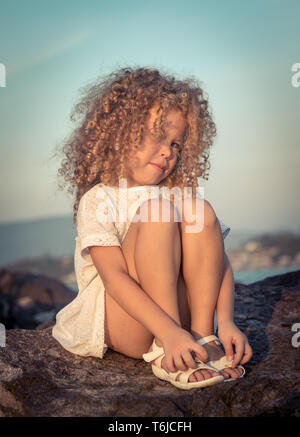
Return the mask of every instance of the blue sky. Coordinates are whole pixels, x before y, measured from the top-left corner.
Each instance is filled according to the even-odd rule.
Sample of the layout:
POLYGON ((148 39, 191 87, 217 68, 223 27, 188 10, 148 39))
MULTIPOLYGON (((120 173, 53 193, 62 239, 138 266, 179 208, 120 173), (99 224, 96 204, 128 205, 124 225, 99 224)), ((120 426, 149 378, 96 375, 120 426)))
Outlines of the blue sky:
POLYGON ((233 229, 266 230, 300 230, 299 173, 300 151, 300 88, 291 87, 292 65, 300 61, 300 41, 299 26, 300 2, 292 0, 230 1, 222 0, 196 1, 154 0, 148 3, 134 0, 88 1, 62 1, 29 0, 7 2, 1 5, 0 28, 0 62, 6 66, 6 88, 0 88, 0 139, 1 143, 0 170, 0 222, 11 222, 72 213, 72 197, 57 190, 56 175, 60 162, 50 159, 56 145, 65 138, 72 128, 69 117, 73 105, 79 96, 79 89, 94 80, 97 76, 125 66, 145 66, 157 68, 181 78, 193 76, 200 80, 208 96, 218 131, 218 135, 210 154, 211 167, 209 181, 203 183, 206 197, 212 204, 218 216, 233 229))

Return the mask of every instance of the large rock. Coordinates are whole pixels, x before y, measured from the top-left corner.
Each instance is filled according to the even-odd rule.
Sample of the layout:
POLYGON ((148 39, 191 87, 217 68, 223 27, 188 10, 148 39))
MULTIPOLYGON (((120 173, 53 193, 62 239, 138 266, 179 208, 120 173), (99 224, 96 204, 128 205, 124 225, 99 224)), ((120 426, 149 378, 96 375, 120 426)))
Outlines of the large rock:
POLYGON ((7 329, 14 329, 18 328, 25 329, 35 329, 39 324, 49 321, 54 321, 57 312, 75 297, 74 292, 65 286, 58 280, 42 275, 25 272, 11 271, 3 267, 0 271, 0 322, 4 324, 7 329))
POLYGON ((7 330, 6 347, 0 348, 0 415, 5 416, 141 416, 153 417, 232 416, 300 416, 300 396, 299 348, 292 346, 292 337, 297 333, 291 330, 294 323, 300 323, 300 271, 274 277, 249 285, 236 284, 235 323, 247 334, 254 353, 253 358, 245 366, 247 373, 243 379, 220 384, 202 389, 195 389, 188 391, 180 390, 168 383, 157 379, 152 373, 150 365, 143 361, 129 358, 108 349, 104 359, 89 357, 85 358, 68 353, 51 335, 51 325, 44 329, 30 330, 7 330))

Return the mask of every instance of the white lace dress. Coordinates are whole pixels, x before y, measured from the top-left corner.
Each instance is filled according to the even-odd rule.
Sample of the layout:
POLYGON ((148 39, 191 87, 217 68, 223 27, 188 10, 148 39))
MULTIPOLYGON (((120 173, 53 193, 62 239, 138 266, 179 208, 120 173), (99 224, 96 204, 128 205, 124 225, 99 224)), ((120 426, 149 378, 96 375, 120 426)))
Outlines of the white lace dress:
MULTIPOLYGON (((105 343, 104 327, 105 307, 105 289, 102 281, 92 261, 89 251, 89 246, 121 246, 131 222, 138 208, 143 201, 150 198, 155 198, 159 196, 158 186, 142 186, 129 188, 109 187, 102 184, 97 184, 83 195, 78 205, 76 246, 74 257, 75 272, 79 291, 74 299, 56 314, 56 323, 53 327, 52 332, 53 337, 67 350, 77 355, 103 358, 108 347, 105 343)), ((223 240, 231 229, 219 220, 223 238, 223 240)), ((170 199, 168 191, 164 192, 160 191, 164 197, 170 199)))

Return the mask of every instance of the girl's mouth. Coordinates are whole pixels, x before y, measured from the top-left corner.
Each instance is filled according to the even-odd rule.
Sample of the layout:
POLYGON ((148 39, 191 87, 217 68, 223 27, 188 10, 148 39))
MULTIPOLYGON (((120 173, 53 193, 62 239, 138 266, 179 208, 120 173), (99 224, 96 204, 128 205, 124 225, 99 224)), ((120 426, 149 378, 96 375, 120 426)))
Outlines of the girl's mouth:
POLYGON ((156 164, 150 162, 151 165, 157 170, 161 172, 162 172, 165 170, 156 164))

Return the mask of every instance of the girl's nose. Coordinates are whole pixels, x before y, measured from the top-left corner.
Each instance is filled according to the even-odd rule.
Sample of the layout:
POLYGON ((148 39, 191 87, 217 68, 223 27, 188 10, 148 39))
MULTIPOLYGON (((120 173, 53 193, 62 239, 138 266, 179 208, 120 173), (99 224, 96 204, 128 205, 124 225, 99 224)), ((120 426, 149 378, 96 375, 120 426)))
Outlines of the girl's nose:
POLYGON ((165 156, 168 157, 172 154, 172 150, 171 146, 170 146, 165 143, 161 143, 160 152, 160 154, 165 156))

